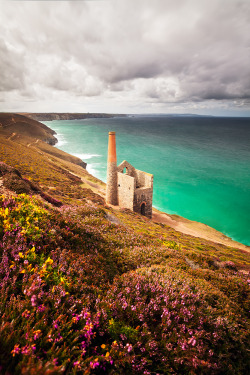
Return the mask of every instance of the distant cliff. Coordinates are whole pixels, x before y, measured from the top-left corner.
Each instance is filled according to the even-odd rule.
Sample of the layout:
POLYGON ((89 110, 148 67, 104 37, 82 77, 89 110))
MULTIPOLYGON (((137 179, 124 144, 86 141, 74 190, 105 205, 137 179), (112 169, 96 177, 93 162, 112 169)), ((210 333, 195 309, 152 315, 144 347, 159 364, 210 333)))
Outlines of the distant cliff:
POLYGON ((74 164, 79 165, 83 168, 86 169, 87 164, 79 158, 69 154, 52 146, 57 143, 56 132, 51 129, 44 124, 32 118, 23 115, 11 113, 0 113, 0 143, 1 140, 14 142, 14 144, 20 144, 24 145, 30 149, 28 150, 35 149, 41 153, 41 152, 51 157, 52 156, 57 158, 74 164))
POLYGON ((7 136, 12 136, 17 135, 22 138, 27 137, 38 139, 47 143, 51 145, 55 145, 58 141, 54 135, 57 133, 45 125, 39 122, 32 118, 29 118, 23 115, 11 113, 0 113, 0 125, 1 133, 7 136))
POLYGON ((77 119, 98 118, 111 118, 116 116, 123 117, 127 115, 121 114, 115 114, 95 113, 23 113, 23 115, 38 121, 42 121, 63 120, 73 120, 77 119))

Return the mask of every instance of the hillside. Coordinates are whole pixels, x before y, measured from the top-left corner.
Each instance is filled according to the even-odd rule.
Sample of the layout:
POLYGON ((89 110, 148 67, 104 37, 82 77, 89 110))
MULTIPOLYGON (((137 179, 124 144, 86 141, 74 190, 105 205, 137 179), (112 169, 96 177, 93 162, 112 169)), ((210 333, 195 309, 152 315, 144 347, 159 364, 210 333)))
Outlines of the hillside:
POLYGON ((9 136, 22 138, 26 137, 34 139, 38 139, 53 145, 57 142, 56 138, 54 136, 55 132, 47 127, 47 126, 34 120, 24 116, 16 114, 8 113, 0 113, 0 130, 2 134, 9 136))
POLYGON ((0 305, 1 322, 0 331, 0 373, 11 374, 247 374, 249 369, 249 278, 250 261, 248 252, 178 232, 166 224, 158 223, 127 210, 117 210, 104 204, 105 185, 91 175, 66 154, 60 159, 61 153, 35 136, 31 143, 27 137, 10 135, 0 130, 0 188, 1 192, 0 223, 1 244, 0 287, 1 292, 0 305))

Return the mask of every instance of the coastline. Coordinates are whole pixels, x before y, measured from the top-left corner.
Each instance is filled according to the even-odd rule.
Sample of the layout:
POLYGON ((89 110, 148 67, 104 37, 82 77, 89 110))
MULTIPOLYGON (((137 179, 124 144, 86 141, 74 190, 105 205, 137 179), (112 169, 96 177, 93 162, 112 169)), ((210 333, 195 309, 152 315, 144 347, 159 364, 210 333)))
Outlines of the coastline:
POLYGON ((64 120, 77 120, 95 118, 110 118, 118 116, 121 117, 125 117, 128 115, 122 114, 116 114, 96 113, 56 113, 52 112, 54 113, 19 113, 19 114, 40 122, 43 121, 64 120))
MULTIPOLYGON (((195 237, 200 238, 217 243, 227 246, 233 247, 250 253, 250 246, 248 246, 236 241, 215 229, 203 223, 190 220, 185 218, 178 215, 173 215, 163 211, 161 211, 153 207, 153 212, 152 221, 157 223, 164 224, 183 234, 190 235, 195 237)), ((88 185, 88 187, 103 198, 105 198, 105 194, 106 184, 102 181, 88 172, 89 176, 92 176, 94 180, 93 182, 88 181, 82 176, 78 175, 78 177, 82 178, 83 183, 88 185)), ((116 210, 120 210, 119 206, 112 206, 116 210)), ((55 143, 53 147, 57 148, 55 143)))
POLYGON ((159 223, 165 224, 178 231, 182 233, 214 242, 227 246, 233 247, 250 253, 250 247, 241 243, 236 241, 213 228, 203 223, 198 222, 187 219, 177 215, 172 215, 158 210, 153 207, 153 215, 152 220, 159 223))

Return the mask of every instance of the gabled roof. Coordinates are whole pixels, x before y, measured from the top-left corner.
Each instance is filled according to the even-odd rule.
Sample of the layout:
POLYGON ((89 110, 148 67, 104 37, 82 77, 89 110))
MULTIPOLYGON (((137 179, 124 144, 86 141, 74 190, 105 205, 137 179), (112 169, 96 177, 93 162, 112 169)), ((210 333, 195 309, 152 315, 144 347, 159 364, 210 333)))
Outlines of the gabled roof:
POLYGON ((135 168, 129 163, 125 160, 117 167, 117 171, 122 173, 124 168, 128 169, 127 170, 127 172, 129 175, 133 175, 135 170, 135 168))

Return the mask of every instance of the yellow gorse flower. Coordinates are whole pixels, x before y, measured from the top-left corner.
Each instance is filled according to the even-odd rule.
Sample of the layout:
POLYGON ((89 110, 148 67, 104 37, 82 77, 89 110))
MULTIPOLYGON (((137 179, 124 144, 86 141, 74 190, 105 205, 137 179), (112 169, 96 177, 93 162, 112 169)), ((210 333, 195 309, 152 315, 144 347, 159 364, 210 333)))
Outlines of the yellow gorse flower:
POLYGON ((49 257, 48 258, 45 262, 46 266, 48 263, 49 265, 53 264, 53 260, 49 257))

